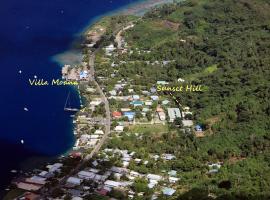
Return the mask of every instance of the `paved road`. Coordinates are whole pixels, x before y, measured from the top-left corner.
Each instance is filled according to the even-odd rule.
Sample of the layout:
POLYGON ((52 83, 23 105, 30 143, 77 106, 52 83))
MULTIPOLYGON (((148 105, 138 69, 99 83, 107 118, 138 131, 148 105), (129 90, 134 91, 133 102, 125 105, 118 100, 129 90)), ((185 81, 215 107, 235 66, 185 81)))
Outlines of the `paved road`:
POLYGON ((105 129, 103 137, 99 141, 97 145, 94 148, 91 153, 86 156, 70 173, 61 179, 57 185, 49 190, 50 191, 41 190, 40 192, 44 199, 50 195, 54 189, 63 187, 65 185, 68 178, 79 172, 86 162, 88 162, 100 149, 104 143, 107 139, 110 133, 111 120, 111 116, 108 99, 107 98, 104 93, 95 79, 95 72, 94 65, 95 55, 93 52, 90 56, 88 64, 91 70, 90 71, 91 78, 90 79, 95 85, 101 97, 101 98, 105 105, 106 114, 106 118, 104 121, 105 129))
POLYGON ((104 103, 106 112, 105 129, 104 135, 97 145, 96 145, 91 153, 85 157, 85 160, 88 160, 92 158, 100 149, 108 137, 110 133, 111 120, 111 116, 108 99, 107 98, 96 80, 95 79, 95 72, 94 65, 95 55, 94 53, 90 55, 88 64, 90 68, 91 79, 94 83, 97 89, 97 90, 101 96, 101 98, 104 103))

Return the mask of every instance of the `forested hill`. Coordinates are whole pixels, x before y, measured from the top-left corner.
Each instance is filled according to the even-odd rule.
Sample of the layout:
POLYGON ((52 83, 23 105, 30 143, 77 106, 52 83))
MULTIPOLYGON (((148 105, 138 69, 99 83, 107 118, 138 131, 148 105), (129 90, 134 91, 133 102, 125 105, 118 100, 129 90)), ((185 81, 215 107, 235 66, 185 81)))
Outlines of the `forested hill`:
MULTIPOLYGON (((208 132, 208 136, 203 138, 192 138, 193 144, 189 146, 188 152, 183 153, 183 161, 188 155, 189 159, 203 163, 207 160, 220 160, 225 162, 224 168, 215 177, 207 178, 196 173, 196 169, 190 169, 190 173, 194 173, 194 180, 185 183, 194 189, 205 190, 210 188, 225 199, 243 198, 265 199, 270 190, 270 100, 270 4, 269 0, 196 0, 162 6, 149 12, 140 20, 136 24, 134 28, 127 31, 125 35, 129 44, 144 50, 151 50, 150 54, 140 55, 134 54, 125 59, 135 60, 169 60, 174 61, 164 67, 154 66, 149 69, 144 66, 137 66, 134 72, 141 75, 140 80, 144 81, 146 85, 159 80, 173 81, 182 78, 193 83, 199 83, 206 86, 207 90, 201 93, 193 93, 187 94, 175 93, 183 104, 190 106, 195 115, 194 120, 203 124, 208 132), (223 181, 229 181, 229 188, 223 189, 217 184, 223 181)), ((188 195, 196 194, 192 192, 188 195)))

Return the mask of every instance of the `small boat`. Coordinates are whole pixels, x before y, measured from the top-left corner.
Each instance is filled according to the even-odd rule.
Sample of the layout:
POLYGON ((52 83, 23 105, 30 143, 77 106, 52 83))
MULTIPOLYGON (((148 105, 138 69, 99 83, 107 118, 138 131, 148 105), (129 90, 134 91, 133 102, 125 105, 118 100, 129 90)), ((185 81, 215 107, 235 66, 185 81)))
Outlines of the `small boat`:
POLYGON ((64 110, 65 111, 73 112, 77 112, 80 110, 78 108, 74 108, 66 106, 71 103, 69 101, 70 99, 70 92, 69 92, 65 103, 64 110))
POLYGON ((21 140, 21 144, 24 144, 24 140, 21 140))
POLYGON ((12 170, 9 172, 13 173, 17 173, 17 170, 12 170))
POLYGON ((28 108, 24 107, 24 111, 29 111, 28 108))

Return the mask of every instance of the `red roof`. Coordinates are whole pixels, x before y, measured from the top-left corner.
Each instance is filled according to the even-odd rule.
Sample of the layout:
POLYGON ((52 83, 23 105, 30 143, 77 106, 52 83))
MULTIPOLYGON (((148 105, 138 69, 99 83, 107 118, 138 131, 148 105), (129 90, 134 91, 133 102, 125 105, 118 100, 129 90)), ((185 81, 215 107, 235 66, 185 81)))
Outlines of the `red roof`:
POLYGON ((156 111, 159 112, 163 112, 164 111, 161 107, 157 107, 156 111))
POLYGON ((69 155, 73 158, 81 158, 81 155, 83 155, 79 152, 74 152, 69 155))
POLYGON ((107 195, 109 191, 106 190, 106 189, 102 189, 96 192, 99 194, 105 196, 107 195))
POLYGON ((122 114, 123 113, 119 112, 116 111, 112 113, 112 116, 116 118, 118 118, 122 116, 122 114))

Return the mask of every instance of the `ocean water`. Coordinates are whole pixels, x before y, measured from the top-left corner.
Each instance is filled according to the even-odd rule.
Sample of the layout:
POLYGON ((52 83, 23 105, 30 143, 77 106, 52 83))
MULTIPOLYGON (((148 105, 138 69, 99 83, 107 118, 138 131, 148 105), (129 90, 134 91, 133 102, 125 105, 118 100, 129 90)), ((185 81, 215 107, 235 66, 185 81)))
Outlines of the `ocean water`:
POLYGON ((35 167, 34 160, 38 160, 37 158, 51 158, 59 155, 65 152, 73 146, 74 142, 74 137, 72 131, 72 119, 69 113, 64 112, 63 108, 69 91, 73 99, 73 105, 79 107, 78 94, 74 88, 65 86, 61 87, 31 87, 27 79, 36 77, 49 80, 61 77, 61 71, 60 66, 51 58, 55 55, 68 50, 80 31, 84 29, 92 20, 105 13, 110 12, 128 4, 136 2, 136 0, 43 0, 26 0, 22 1, 14 0, 0 0, 0 67, 1 71, 0 86, 0 150, 1 154, 0 175, 0 191, 3 192, 4 188, 9 184, 13 174, 9 171, 12 169, 20 170, 26 161, 31 167, 35 167), (24 145, 20 142, 24 139, 24 145), (23 110, 26 107, 28 111, 23 110), (21 69, 22 73, 18 73, 21 69))

